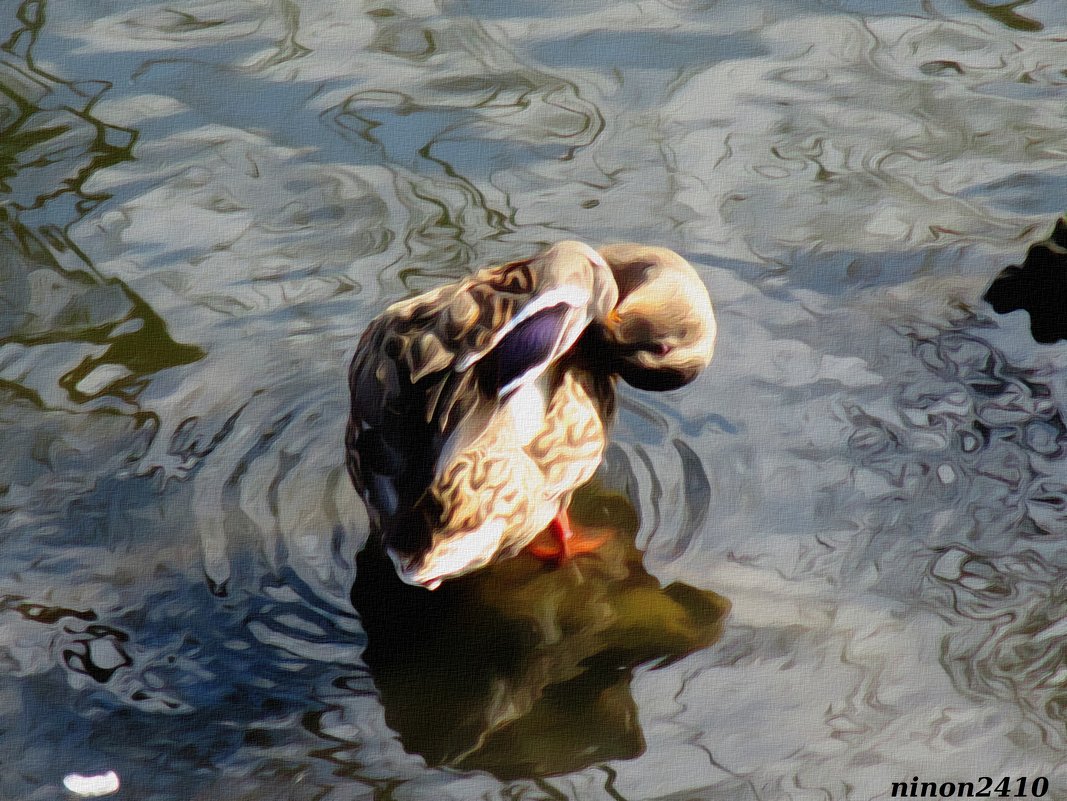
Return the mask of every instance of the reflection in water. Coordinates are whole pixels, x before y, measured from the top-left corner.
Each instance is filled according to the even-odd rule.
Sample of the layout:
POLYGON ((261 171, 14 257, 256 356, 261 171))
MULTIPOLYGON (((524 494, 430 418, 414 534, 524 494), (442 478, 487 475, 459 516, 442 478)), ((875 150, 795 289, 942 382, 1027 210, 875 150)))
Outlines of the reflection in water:
POLYGON ((0 48, 0 278, 0 385, 43 406, 68 405, 110 397, 131 403, 146 385, 147 376, 166 368, 195 362, 205 354, 200 348, 173 342, 164 322, 145 300, 117 279, 102 277, 68 235, 68 227, 108 198, 107 194, 86 191, 84 185, 97 172, 133 158, 134 131, 101 122, 89 112, 107 84, 66 84, 35 68, 29 52, 44 22, 44 3, 23 3, 18 18, 22 24, 0 48), (27 379, 27 364, 55 361, 56 383, 39 384, 27 379), (56 397, 55 388, 65 389, 67 398, 56 397))
POLYGON ((548 565, 525 553, 429 591, 401 583, 390 561, 372 546, 360 555, 352 598, 369 640, 364 656, 379 689, 387 723, 398 732, 406 749, 424 756, 428 764, 490 771, 501 779, 571 772, 597 762, 636 757, 645 747, 629 685, 634 668, 641 665, 663 666, 714 642, 720 635, 729 604, 721 595, 675 583, 664 588, 645 571, 633 541, 637 522, 633 507, 624 497, 588 485, 576 495, 570 511, 578 524, 608 531, 612 535, 596 554, 579 557, 563 566, 548 565))
POLYGON ((1048 239, 1030 246, 1022 266, 1012 265, 1000 273, 990 286, 984 296, 997 313, 1004 314, 1021 309, 1029 312, 1031 333, 1037 342, 1047 344, 1067 338, 1067 225, 1067 220, 1060 218, 1048 239))
MULTIPOLYGON (((446 801, 882 798, 890 776, 968 781, 994 765, 1017 776, 1050 775, 1049 797, 1067 797, 1061 765, 1067 740, 1066 576, 1067 572, 1067 344, 1036 345, 1022 314, 996 315, 980 298, 999 270, 1021 258, 1063 209, 1067 162, 1063 106, 1067 3, 1012 0, 714 0, 382 1, 204 0, 0 2, 0 787, 0 799, 58 799, 66 776, 119 776, 119 798, 446 801), (338 445, 347 412, 343 370, 366 323, 388 303, 463 275, 476 265, 564 238, 665 243, 696 264, 723 315, 718 363, 690 389, 653 397, 622 394, 615 438, 600 477, 639 507, 638 559, 624 502, 603 499, 619 537, 601 553, 556 571, 528 561, 500 565, 436 595, 398 586, 364 554, 354 596, 373 637, 362 662, 365 640, 350 597, 367 518, 344 477, 338 445), (680 583, 660 590, 655 578, 718 590, 734 604, 721 640, 659 670, 645 669, 715 639, 724 603, 680 583), (494 778, 553 774, 613 756, 634 756, 543 780, 494 778)), ((1058 286, 1031 280, 1035 254, 1056 282, 1057 247, 1045 242, 1014 277, 1035 322, 1061 317, 1058 286)))
POLYGON ((1015 0, 1011 2, 987 3, 982 0, 965 0, 966 4, 971 8, 990 17, 1000 23, 1012 29, 1022 31, 1040 31, 1044 27, 1040 22, 1022 15, 1015 11, 1016 7, 1028 5, 1034 0, 1015 0))

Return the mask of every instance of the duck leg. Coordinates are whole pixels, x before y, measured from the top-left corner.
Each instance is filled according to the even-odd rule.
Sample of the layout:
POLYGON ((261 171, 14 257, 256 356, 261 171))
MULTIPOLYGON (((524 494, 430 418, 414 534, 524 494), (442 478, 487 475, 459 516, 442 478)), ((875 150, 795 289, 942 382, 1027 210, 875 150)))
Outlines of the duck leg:
POLYGON ((593 536, 576 531, 572 525, 566 508, 563 508, 550 524, 547 530, 552 540, 550 544, 535 543, 528 547, 530 551, 537 558, 561 564, 578 555, 595 551, 607 540, 607 536, 593 536))

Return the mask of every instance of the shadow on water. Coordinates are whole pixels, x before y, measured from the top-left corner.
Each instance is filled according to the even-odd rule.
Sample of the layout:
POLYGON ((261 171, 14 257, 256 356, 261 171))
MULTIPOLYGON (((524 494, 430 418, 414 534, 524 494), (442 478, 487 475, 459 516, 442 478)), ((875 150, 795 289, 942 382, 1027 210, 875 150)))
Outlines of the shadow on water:
POLYGON ((360 556, 352 598, 369 640, 363 658, 373 675, 389 723, 409 752, 418 753, 431 765, 487 771, 503 779, 561 774, 607 760, 633 758, 643 753, 645 743, 629 687, 634 668, 644 665, 661 667, 715 642, 721 634, 730 603, 720 595, 676 583, 663 587, 645 571, 633 540, 638 517, 626 497, 589 485, 576 495, 570 511, 577 524, 611 532, 596 554, 583 556, 557 568, 526 553, 446 584, 433 593, 403 584, 380 549, 368 548, 360 556))
POLYGON ((1022 265, 1012 265, 1003 270, 992 283, 983 297, 997 313, 1004 314, 1019 310, 1028 311, 1032 335, 1038 343, 1049 344, 1067 338, 1067 319, 1063 311, 1067 306, 1067 219, 1059 218, 1049 238, 1031 246, 1022 265))

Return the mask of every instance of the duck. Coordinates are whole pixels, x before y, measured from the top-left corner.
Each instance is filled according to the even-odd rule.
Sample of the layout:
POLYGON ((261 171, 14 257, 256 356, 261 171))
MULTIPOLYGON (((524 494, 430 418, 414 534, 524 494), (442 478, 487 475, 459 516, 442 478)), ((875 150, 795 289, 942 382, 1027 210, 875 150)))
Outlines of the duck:
POLYGON ((689 384, 707 367, 713 356, 717 327, 709 292, 691 264, 669 248, 627 242, 595 248, 578 241, 559 241, 530 257, 478 270, 465 278, 393 304, 367 325, 348 370, 351 410, 345 436, 345 462, 351 481, 367 507, 371 527, 403 582, 432 590, 449 580, 520 553, 546 530, 557 547, 534 553, 560 562, 595 548, 598 543, 576 533, 566 512, 573 492, 592 478, 603 458, 615 409, 618 378, 640 390, 667 391, 689 384))

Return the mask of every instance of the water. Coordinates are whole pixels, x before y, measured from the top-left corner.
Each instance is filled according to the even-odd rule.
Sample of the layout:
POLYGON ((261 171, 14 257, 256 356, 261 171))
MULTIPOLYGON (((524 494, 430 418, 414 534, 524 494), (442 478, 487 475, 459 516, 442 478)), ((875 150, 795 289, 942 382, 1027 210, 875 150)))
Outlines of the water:
POLYGON ((0 465, 0 799, 56 799, 66 776, 117 773, 127 799, 852 799, 888 798, 891 781, 1048 776, 1050 799, 1067 796, 1067 665, 1065 345, 1035 343, 1024 310, 999 316, 980 298, 996 275, 1050 233, 1067 189, 1067 10, 1054 0, 999 7, 973 0, 490 3, 478 1, 8 2, 0 7, 0 436, 6 457, 0 465), (695 385, 660 396, 625 389, 613 446, 584 508, 617 536, 603 558, 553 574, 516 560, 428 600, 410 597, 362 555, 367 520, 340 465, 347 361, 364 324, 388 302, 558 239, 663 243, 683 253, 705 277, 722 324, 717 361, 695 385))

